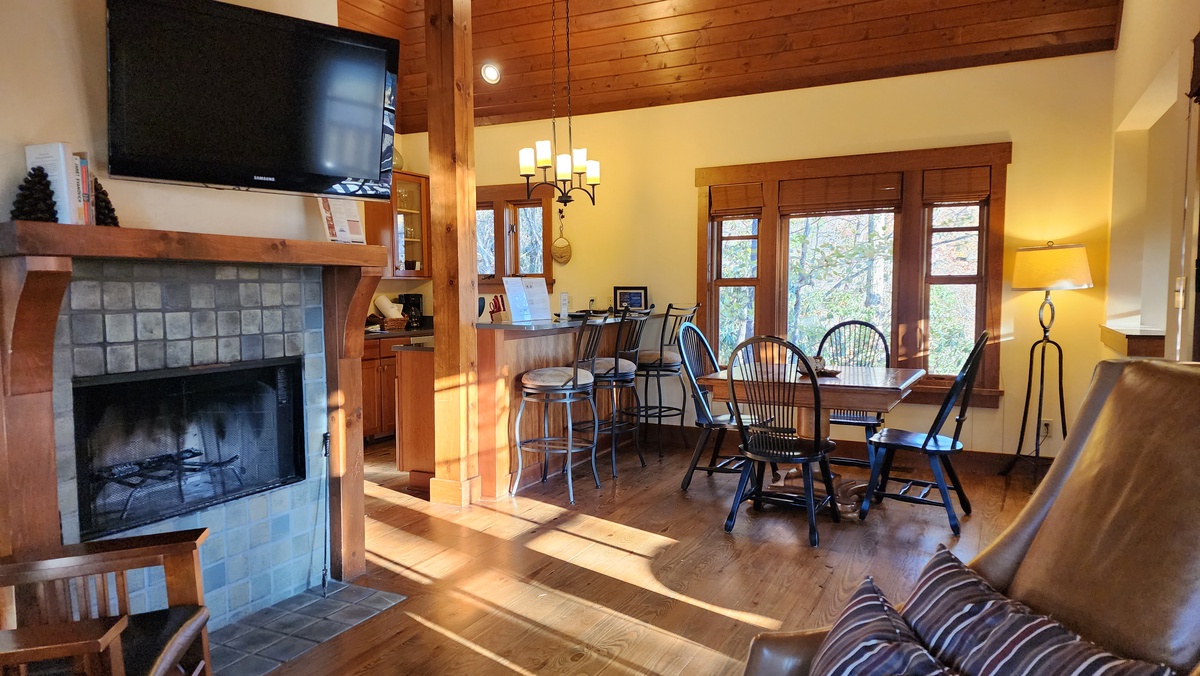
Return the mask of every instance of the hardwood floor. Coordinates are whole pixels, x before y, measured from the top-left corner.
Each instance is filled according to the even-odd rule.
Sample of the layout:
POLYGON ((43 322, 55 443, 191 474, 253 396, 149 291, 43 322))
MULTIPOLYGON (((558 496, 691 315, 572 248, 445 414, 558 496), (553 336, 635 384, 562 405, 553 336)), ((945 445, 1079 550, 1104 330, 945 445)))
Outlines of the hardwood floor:
MULTIPOLYGON (((650 449, 644 469, 630 446, 618 450, 619 479, 608 477, 606 453, 600 459, 602 489, 596 490, 588 475, 576 476, 576 506, 567 505, 565 477, 552 474, 548 482, 524 489, 517 498, 460 509, 432 504, 404 491, 406 475, 393 470, 390 441, 368 447, 366 504, 367 574, 356 583, 409 596, 405 601, 285 665, 279 674, 740 674, 749 640, 760 631, 828 625, 861 579, 870 574, 893 601, 901 601, 939 542, 969 560, 1015 517, 1034 488, 1028 472, 1012 479, 960 469, 975 512, 963 519, 963 536, 953 538, 943 510, 889 501, 873 509, 866 523, 850 517, 835 525, 825 514, 818 517, 822 546, 808 547, 806 518, 801 511, 743 505, 732 535, 723 530, 737 476, 697 474, 686 493, 678 487, 691 453, 673 434, 674 444, 660 461, 650 449)), ((865 470, 845 469, 847 475, 858 476, 865 470)))

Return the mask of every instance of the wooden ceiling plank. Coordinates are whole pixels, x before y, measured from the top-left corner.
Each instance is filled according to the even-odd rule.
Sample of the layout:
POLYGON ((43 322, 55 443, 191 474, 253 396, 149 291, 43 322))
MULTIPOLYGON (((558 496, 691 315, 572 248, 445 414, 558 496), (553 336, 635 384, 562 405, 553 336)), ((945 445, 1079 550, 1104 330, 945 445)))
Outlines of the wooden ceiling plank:
MULTIPOLYGON (((697 82, 676 81, 640 88, 635 96, 614 97, 610 91, 577 95, 573 103, 578 115, 652 105, 664 105, 704 99, 824 85, 955 68, 1065 55, 1111 49, 1114 39, 1110 28, 1100 27, 1065 32, 1055 35, 1042 35, 984 43, 974 43, 898 55, 881 66, 881 60, 870 57, 844 62, 816 65, 800 70, 787 68, 748 74, 739 73, 710 77, 697 82), (622 107, 609 107, 605 98, 622 107)), ((502 107, 476 109, 492 124, 496 118, 521 112, 520 102, 502 107)))
POLYGON ((344 21, 350 21, 362 26, 368 27, 367 32, 388 37, 396 38, 403 33, 402 26, 387 17, 371 12, 355 4, 364 0, 339 0, 338 9, 339 25, 344 21))
MULTIPOLYGON (((1111 9, 1070 12, 1054 16, 977 25, 965 34, 962 27, 893 36, 783 52, 762 52, 740 57, 734 49, 723 49, 731 54, 722 59, 721 48, 702 48, 693 53, 674 53, 659 55, 650 60, 624 60, 626 66, 599 64, 577 67, 572 84, 572 93, 575 98, 600 91, 618 91, 624 89, 638 89, 668 82, 689 81, 742 73, 747 74, 786 68, 803 68, 819 64, 829 65, 865 57, 883 60, 908 53, 975 42, 988 42, 1097 26, 1113 26, 1115 18, 1111 9), (704 53, 710 58, 698 58, 704 53)), ((544 71, 514 76, 505 90, 481 91, 477 99, 480 106, 499 100, 532 102, 548 97, 549 73, 544 71)))
MULTIPOLYGON (((574 52, 577 65, 573 68, 573 76, 578 79, 694 64, 795 50, 800 48, 861 42, 865 36, 876 39, 887 36, 900 36, 929 30, 972 26, 982 20, 988 7, 1000 4, 1012 6, 1012 17, 1036 17, 1043 0, 1004 0, 985 6, 968 7, 956 12, 929 13, 910 19, 893 19, 873 21, 861 26, 842 26, 809 32, 805 35, 768 33, 735 42, 722 39, 729 36, 728 31, 719 36, 708 30, 704 34, 714 39, 712 44, 699 44, 689 49, 655 49, 644 46, 683 41, 677 36, 665 37, 661 40, 641 41, 574 52), (623 52, 635 44, 643 48, 632 48, 630 55, 623 52)), ((504 61, 505 88, 545 85, 551 81, 549 56, 504 61)), ((1097 0, 1066 0, 1070 5, 1087 6, 1097 0)), ((687 39, 694 43, 700 41, 700 33, 687 33, 687 39)), ((980 30, 991 30, 992 23, 980 30)), ((482 96, 493 90, 481 90, 482 96)))

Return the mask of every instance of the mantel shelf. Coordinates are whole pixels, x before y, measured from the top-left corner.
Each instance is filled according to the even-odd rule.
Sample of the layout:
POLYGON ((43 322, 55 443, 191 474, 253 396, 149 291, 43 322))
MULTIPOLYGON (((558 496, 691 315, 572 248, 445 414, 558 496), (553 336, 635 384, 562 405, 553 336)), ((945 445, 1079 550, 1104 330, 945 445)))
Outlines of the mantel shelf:
POLYGON ((253 263, 384 268, 387 263, 387 251, 381 246, 180 232, 160 230, 20 221, 0 222, 0 257, 37 256, 57 257, 253 263))

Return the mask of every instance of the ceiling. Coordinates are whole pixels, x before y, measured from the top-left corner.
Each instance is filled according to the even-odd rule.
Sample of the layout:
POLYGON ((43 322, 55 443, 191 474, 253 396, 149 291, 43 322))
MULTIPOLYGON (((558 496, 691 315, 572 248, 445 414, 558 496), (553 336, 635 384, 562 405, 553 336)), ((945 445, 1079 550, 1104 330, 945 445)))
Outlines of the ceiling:
MULTIPOLYGON (((571 7, 572 112, 577 115, 668 104, 1114 49, 1117 41, 1122 0, 590 0, 571 7)), ((476 0, 472 2, 473 49, 477 66, 487 59, 499 63, 504 76, 497 86, 484 83, 476 68, 474 89, 477 125, 550 118, 551 104, 551 0, 476 0)), ((399 131, 405 134, 427 130, 423 0, 338 0, 340 25, 396 38, 401 43, 399 131)), ((565 109, 564 5, 558 2, 558 113, 565 109)))

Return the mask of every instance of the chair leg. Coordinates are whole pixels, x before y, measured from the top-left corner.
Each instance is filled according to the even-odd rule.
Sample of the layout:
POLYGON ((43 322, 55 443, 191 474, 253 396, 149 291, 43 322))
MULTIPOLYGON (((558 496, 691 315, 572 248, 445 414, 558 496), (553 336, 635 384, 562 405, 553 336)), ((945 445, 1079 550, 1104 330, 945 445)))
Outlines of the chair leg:
MULTIPOLYGON (((549 403, 543 403, 543 413, 542 417, 543 423, 543 440, 549 439, 549 403)), ((543 462, 541 482, 546 484, 548 477, 549 452, 543 452, 543 462)), ((542 443, 549 443, 545 441, 542 443)))
POLYGON ((809 535, 810 545, 814 547, 818 546, 819 540, 815 515, 815 503, 814 484, 811 463, 805 462, 802 466, 806 505, 806 509, 809 523, 809 535))
MULTIPOLYGON (((686 491, 689 487, 692 476, 697 466, 707 441, 711 433, 711 429, 707 428, 701 428, 698 442, 694 451, 693 456, 681 484, 681 489, 686 491)), ((710 477, 713 473, 709 472, 710 477)))
POLYGON ((819 464, 824 478, 824 482, 828 498, 828 504, 832 521, 836 523, 840 522, 840 513, 838 509, 836 497, 832 480, 832 474, 829 462, 828 457, 823 455, 819 460, 819 464))
POLYGON ((890 478, 890 474, 895 454, 895 449, 891 448, 886 448, 883 453, 881 473, 877 490, 874 499, 875 503, 879 504, 883 499, 881 494, 885 492, 890 478))
POLYGON ((942 455, 940 459, 948 477, 952 484, 955 491, 959 498, 960 504, 965 514, 971 514, 971 506, 960 481, 955 471, 952 466, 948 456, 942 455))
POLYGON ((618 405, 617 388, 614 386, 611 390, 611 408, 609 416, 610 430, 610 440, 612 475, 613 479, 617 477, 616 448, 617 450, 618 436, 616 430, 616 413, 618 405))
POLYGON ((685 381, 682 370, 678 375, 681 388, 681 403, 679 417, 679 429, 683 446, 686 447, 687 443, 685 428, 686 413, 688 398, 688 387, 685 381))
MULTIPOLYGON (((635 431, 634 437, 635 443, 635 447, 642 467, 647 467, 644 457, 640 439, 638 433, 640 426, 640 418, 634 419, 635 431)), ((636 387, 629 388, 635 400, 635 408, 640 408, 643 402, 639 398, 636 387)), ((661 439, 660 441, 660 450, 661 448, 661 439)))
POLYGON ((880 449, 876 449, 874 445, 868 442, 867 446, 867 450, 870 466, 870 477, 868 481, 866 492, 860 507, 859 516, 860 521, 866 519, 870 506, 875 499, 875 494, 877 485, 880 479, 882 460, 880 453, 880 449))
POLYGON ((956 536, 961 535, 961 530, 949 493, 939 460, 934 455, 927 455, 934 476, 935 482, 941 495, 944 506, 947 512, 952 532, 956 536))
MULTIPOLYGON (((714 467, 718 465, 720 458, 720 450, 726 434, 726 428, 719 428, 717 433, 711 458, 709 463, 709 467, 714 467)), ((706 474, 711 477, 714 471, 710 470, 706 474)))
POLYGON ((564 463, 567 480, 569 501, 571 505, 575 504, 573 489, 573 479, 572 456, 574 440, 574 435, 571 405, 568 401, 566 404, 566 421, 567 443, 564 463))
POLYGON ((511 495, 515 497, 517 493, 523 471, 523 452, 521 448, 520 434, 521 432, 521 422, 526 403, 526 401, 523 397, 515 419, 515 436, 517 440, 517 453, 518 465, 516 474, 514 475, 511 495))
POLYGON ((731 532, 734 526, 739 508, 747 485, 751 477, 755 463, 747 459, 743 466, 738 485, 734 495, 730 513, 725 523, 725 532, 731 532))
POLYGON ((601 488, 596 461, 598 445, 598 424, 597 409, 594 394, 587 399, 591 409, 593 423, 592 427, 593 433, 591 443, 591 463, 594 480, 597 489, 601 488))
MULTIPOLYGON (((657 430, 656 435, 658 446, 660 460, 663 456, 662 443, 663 409, 662 375, 659 371, 655 376, 657 396, 657 430)), ((648 395, 646 400, 648 404, 648 395)))
POLYGON ((762 511, 763 477, 765 471, 765 462, 755 462, 755 480, 753 498, 753 507, 755 511, 762 511))

